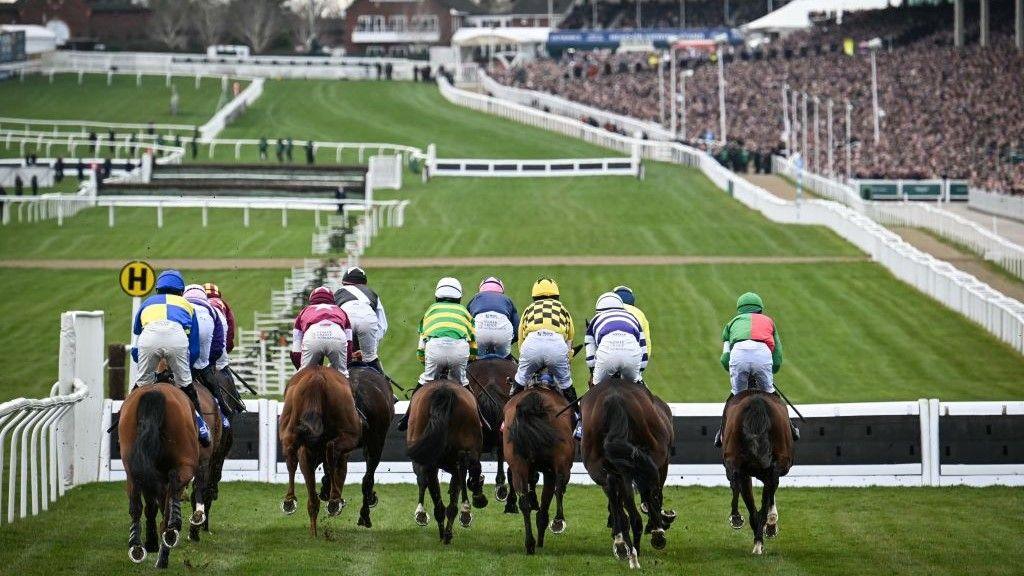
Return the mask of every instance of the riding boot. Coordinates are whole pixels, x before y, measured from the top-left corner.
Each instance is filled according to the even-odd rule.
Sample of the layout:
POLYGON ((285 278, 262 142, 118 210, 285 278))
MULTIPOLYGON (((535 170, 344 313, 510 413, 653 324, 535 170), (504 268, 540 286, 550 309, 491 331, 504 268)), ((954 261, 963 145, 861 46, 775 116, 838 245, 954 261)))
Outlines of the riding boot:
POLYGON ((211 441, 210 430, 202 416, 202 411, 198 397, 197 390, 191 382, 188 386, 181 387, 182 392, 187 396, 192 403, 195 409, 195 415, 198 432, 199 442, 205 447, 210 446, 211 441))
POLYGON ((574 387, 570 386, 570 387, 560 390, 561 393, 573 408, 574 422, 574 436, 578 441, 582 436, 582 419, 579 407, 577 394, 574 387))
MULTIPOLYGON (((800 431, 798 427, 790 419, 790 425, 792 437, 794 441, 800 441, 800 431)), ((777 391, 772 393, 784 406, 786 402, 782 398, 777 391)))
POLYGON ((222 414, 226 417, 233 415, 233 411, 224 399, 223 392, 220 382, 220 379, 212 367, 208 367, 201 372, 202 382, 208 389, 214 398, 218 403, 222 414))
POLYGON ((714 446, 721 448, 722 446, 722 436, 725 424, 726 411, 728 407, 729 403, 734 396, 731 392, 727 399, 723 408, 723 412, 721 420, 720 427, 716 433, 714 440, 714 446))
MULTIPOLYGON (((397 429, 400 431, 406 431, 408 427, 409 413, 409 408, 407 407, 406 411, 403 415, 399 422, 397 429)), ((410 407, 411 405, 411 401, 417 391, 423 387, 423 384, 418 383, 415 387, 410 394, 410 407)))

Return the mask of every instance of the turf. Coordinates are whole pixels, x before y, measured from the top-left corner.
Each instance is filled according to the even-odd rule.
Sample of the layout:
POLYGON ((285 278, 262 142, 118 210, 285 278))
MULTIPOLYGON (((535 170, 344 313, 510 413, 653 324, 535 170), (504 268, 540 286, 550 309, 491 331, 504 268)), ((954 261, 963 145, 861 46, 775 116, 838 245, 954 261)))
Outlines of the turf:
MULTIPOLYGON (((46 396, 57 377, 57 361, 61 312, 72 310, 104 310, 107 343, 129 341, 131 301, 119 288, 116 270, 107 271, 20 269, 4 269, 0 275, 0 317, 4 317, 3 328, 0 332, 0 346, 4 351, 0 364, 0 398, 4 401, 18 396, 41 397, 46 396)), ((241 270, 203 271, 192 274, 185 270, 184 274, 187 282, 215 281, 230 302, 238 320, 244 327, 251 328, 254 311, 264 311, 268 308, 271 289, 280 289, 286 272, 279 270, 241 270)))
POLYGON ((619 155, 609 151, 580 141, 459 107, 445 101, 433 84, 398 82, 360 82, 299 80, 268 80, 261 98, 221 134, 220 138, 286 138, 349 142, 381 142, 405 144, 425 149, 429 143, 437 144, 438 157, 515 158, 604 157, 619 155))
POLYGON ((281 210, 250 210, 250 228, 243 227, 243 211, 239 209, 209 209, 208 214, 208 227, 202 227, 201 208, 164 208, 164 228, 157 228, 157 208, 116 208, 115 213, 115 228, 108 227, 108 208, 89 208, 64 221, 63 226, 58 226, 56 220, 33 223, 18 223, 15 215, 11 224, 0 228, 0 258, 9 259, 114 258, 166 258, 305 257, 310 255, 312 234, 315 228, 313 211, 288 211, 288 227, 281 227, 281 210))
MULTIPOLYGON (((106 75, 86 74, 80 86, 76 74, 56 74, 51 85, 48 76, 26 75, 22 83, 16 79, 0 82, 0 110, 5 117, 37 119, 87 120, 101 122, 145 123, 149 122, 194 125, 204 124, 216 112, 221 93, 219 79, 208 78, 201 81, 200 87, 196 90, 193 78, 175 77, 171 79, 179 94, 179 114, 172 117, 169 110, 171 89, 167 87, 163 76, 143 76, 141 86, 137 86, 135 76, 115 75, 111 86, 107 86, 106 75)), ((19 131, 24 126, 14 125, 19 131)))
MULTIPOLYGON (((679 519, 667 534, 668 548, 654 552, 645 536, 639 558, 646 573, 661 574, 691 573, 706 576, 746 574, 799 575, 885 574, 890 575, 956 574, 987 576, 1019 574, 1024 555, 1019 539, 1024 527, 1024 492, 1009 488, 782 489, 779 493, 780 534, 767 542, 764 557, 751 556, 752 536, 748 528, 736 533, 727 526, 728 493, 725 489, 668 488, 665 506, 677 509, 679 519)), ((570 487, 564 504, 568 529, 563 535, 547 535, 545 546, 534 556, 524 555, 522 515, 504 516, 494 500, 484 509, 475 511, 471 530, 456 526, 453 543, 446 547, 438 542, 436 524, 421 529, 411 521, 416 499, 414 486, 378 486, 380 504, 372 511, 373 529, 355 526, 359 496, 355 486, 345 487, 351 505, 338 517, 329 519, 321 510, 321 538, 309 538, 303 505, 295 516, 283 516, 278 508, 285 487, 231 482, 223 486, 211 516, 212 531, 199 543, 184 541, 171 554, 170 574, 312 574, 329 566, 333 572, 357 574, 400 574, 431 573, 477 576, 481 574, 624 574, 627 567, 612 558, 604 497, 596 487, 570 487)), ((127 503, 121 482, 76 487, 45 514, 4 527, 0 564, 21 575, 105 574, 109 575, 150 573, 155 554, 139 567, 128 562, 125 536, 128 526, 127 503)))

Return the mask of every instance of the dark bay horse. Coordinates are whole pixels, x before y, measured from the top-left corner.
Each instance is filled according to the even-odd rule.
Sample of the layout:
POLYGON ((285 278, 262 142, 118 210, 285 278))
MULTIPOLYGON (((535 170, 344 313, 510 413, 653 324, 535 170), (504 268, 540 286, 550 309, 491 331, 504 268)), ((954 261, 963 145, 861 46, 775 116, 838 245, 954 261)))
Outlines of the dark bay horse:
POLYGON ((638 490, 643 509, 647 511, 649 520, 646 529, 651 535, 651 544, 657 550, 666 546, 665 532, 675 517, 674 513, 662 511, 664 484, 674 433, 667 406, 642 385, 616 378, 595 386, 582 398, 581 405, 584 427, 581 447, 584 463, 592 479, 603 488, 608 499, 609 523, 613 538, 613 552, 618 559, 628 559, 631 568, 639 568, 638 551, 643 527, 640 513, 634 501, 634 485, 638 490))
POLYGON ((280 419, 280 438, 289 473, 289 488, 282 504, 283 511, 290 515, 297 509, 294 482, 296 467, 300 466, 308 492, 307 508, 310 519, 310 535, 317 537, 317 520, 320 504, 316 488, 315 470, 322 463, 329 473, 330 483, 327 510, 330 516, 338 516, 346 503, 341 496, 346 476, 348 455, 358 446, 362 431, 362 423, 357 413, 353 396, 348 380, 336 369, 323 366, 309 366, 300 370, 293 376, 286 389, 284 406, 280 419))
POLYGON ((743 528, 743 520, 738 511, 738 499, 741 494, 749 514, 749 520, 754 536, 753 554, 763 554, 765 536, 772 538, 778 534, 778 512, 774 501, 780 478, 788 473, 793 463, 793 445, 788 410, 776 397, 759 390, 747 390, 734 397, 726 410, 726 419, 723 434, 723 460, 732 491, 730 524, 735 529, 743 528), (751 478, 757 478, 763 485, 760 510, 756 507, 751 478))
POLYGON ((557 415, 569 404, 559 392, 539 386, 532 386, 510 399, 504 410, 504 449, 509 465, 509 474, 514 492, 511 501, 517 494, 525 525, 525 546, 527 554, 534 554, 536 546, 543 547, 545 531, 548 527, 550 506, 553 495, 556 499, 556 513, 550 529, 555 535, 564 532, 566 526, 563 508, 563 497, 570 477, 575 451, 573 436, 572 412, 567 410, 557 415), (536 494, 536 484, 541 473, 544 477, 543 493, 539 503, 536 494), (530 516, 532 511, 536 511, 537 539, 533 536, 530 516))
POLYGON ((129 557, 135 564, 144 561, 148 552, 159 551, 156 567, 167 568, 170 549, 177 546, 182 525, 181 500, 184 490, 196 475, 200 464, 200 449, 191 401, 173 384, 159 383, 138 388, 130 394, 121 407, 118 428, 121 456, 127 476, 126 490, 128 495, 131 521, 129 533, 129 557), (161 525, 162 536, 158 545, 155 522, 158 506, 163 518, 161 525), (140 532, 140 519, 145 505, 146 538, 144 546, 140 532))
POLYGON ((202 416, 210 430, 211 438, 211 447, 207 448, 200 447, 200 463, 194 479, 191 500, 194 512, 190 521, 189 540, 200 541, 200 529, 209 532, 210 511, 219 494, 219 483, 221 479, 224 462, 233 443, 233 433, 231 428, 224 429, 219 411, 212 395, 205 386, 195 385, 202 409, 202 416))
POLYGON ((506 483, 504 445, 502 437, 501 426, 504 416, 503 408, 509 399, 509 379, 514 376, 517 366, 513 360, 501 358, 485 358, 468 363, 467 376, 470 382, 470 390, 475 395, 480 408, 481 415, 486 424, 483 429, 483 453, 493 452, 497 462, 497 470, 495 478, 495 496, 497 500, 506 502, 505 513, 513 513, 517 512, 515 500, 508 500, 509 489, 506 483))
POLYGON ((450 544, 453 536, 452 528, 461 494, 460 524, 468 528, 473 520, 467 496, 467 486, 473 493, 473 505, 479 508, 486 506, 487 500, 483 493, 479 461, 482 444, 482 431, 475 398, 471 392, 459 384, 448 380, 438 380, 427 383, 412 399, 409 406, 409 425, 407 431, 407 450, 417 477, 419 492, 419 502, 414 515, 417 525, 426 526, 430 519, 423 506, 425 490, 429 490, 434 504, 434 513, 438 526, 440 539, 445 544, 450 544), (439 469, 451 474, 448 507, 443 503, 438 476, 439 469))
POLYGON ((374 474, 379 464, 388 433, 395 414, 394 401, 389 381, 375 369, 359 367, 350 369, 350 381, 357 408, 365 418, 365 425, 360 444, 363 450, 366 469, 362 482, 362 504, 358 521, 358 525, 370 528, 372 524, 370 518, 370 508, 376 506, 378 499, 374 487, 374 474))

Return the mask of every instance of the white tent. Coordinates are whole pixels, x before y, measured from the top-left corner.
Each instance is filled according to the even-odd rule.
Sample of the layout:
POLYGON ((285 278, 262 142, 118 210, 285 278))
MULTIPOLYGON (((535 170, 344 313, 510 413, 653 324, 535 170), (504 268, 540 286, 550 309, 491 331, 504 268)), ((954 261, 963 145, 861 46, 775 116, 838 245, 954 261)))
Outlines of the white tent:
POLYGON ((504 27, 500 28, 478 27, 464 27, 457 30, 452 38, 452 45, 466 47, 513 45, 529 45, 546 44, 550 28, 544 27, 504 27))
POLYGON ((899 0, 795 0, 774 11, 741 27, 745 32, 784 32, 807 28, 811 26, 810 13, 824 13, 831 14, 843 11, 851 11, 883 9, 891 5, 898 5, 903 3, 899 0))
POLYGON ((16 32, 21 31, 25 33, 25 53, 30 56, 55 51, 57 46, 57 38, 55 33, 43 26, 33 25, 0 25, 0 31, 11 32, 16 32))

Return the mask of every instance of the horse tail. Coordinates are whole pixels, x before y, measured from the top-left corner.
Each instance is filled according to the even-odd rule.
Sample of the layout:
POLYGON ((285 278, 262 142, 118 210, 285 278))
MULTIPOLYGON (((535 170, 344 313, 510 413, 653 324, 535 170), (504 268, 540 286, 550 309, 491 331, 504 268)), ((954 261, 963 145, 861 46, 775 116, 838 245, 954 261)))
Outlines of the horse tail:
POLYGON ((772 448, 770 435, 771 425, 771 416, 768 404, 760 394, 754 394, 750 398, 744 411, 742 422, 742 432, 745 446, 761 468, 769 468, 771 464, 772 448))
POLYGON ((144 494, 155 495, 159 493, 166 477, 159 470, 157 465, 163 450, 162 430, 166 415, 166 399, 163 393, 156 390, 142 394, 136 409, 137 429, 135 442, 128 462, 133 483, 141 489, 144 494))
POLYGON ((449 424, 457 399, 456 392, 447 386, 441 385, 434 390, 429 401, 429 415, 427 423, 420 438, 408 448, 407 453, 411 460, 417 463, 428 466, 435 466, 447 451, 449 439, 449 424))
POLYGON ((622 403, 622 398, 608 395, 603 402, 606 424, 605 437, 603 447, 607 461, 617 471, 632 478, 643 495, 658 486, 660 477, 658 467, 648 453, 644 452, 631 441, 630 434, 631 421, 628 413, 622 403))
MULTIPOLYGON (((303 410, 296 428, 297 445, 312 446, 319 443, 324 432, 322 401, 322 389, 318 387, 311 386, 304 400, 303 410)), ((319 383, 322 388, 323 383, 322 378, 319 383)), ((320 375, 315 373, 314 377, 320 375)))
POLYGON ((514 418, 509 429, 510 439, 516 454, 530 462, 545 462, 550 460, 550 455, 553 447, 558 441, 555 430, 551 423, 542 395, 538 393, 530 393, 517 405, 514 418))

